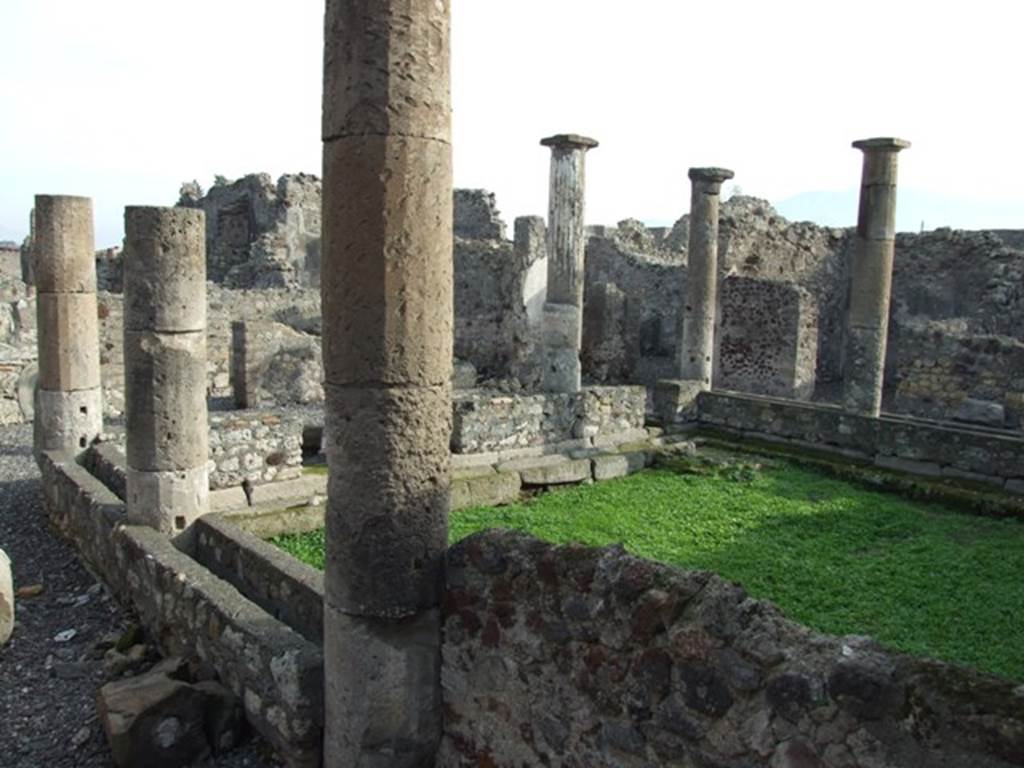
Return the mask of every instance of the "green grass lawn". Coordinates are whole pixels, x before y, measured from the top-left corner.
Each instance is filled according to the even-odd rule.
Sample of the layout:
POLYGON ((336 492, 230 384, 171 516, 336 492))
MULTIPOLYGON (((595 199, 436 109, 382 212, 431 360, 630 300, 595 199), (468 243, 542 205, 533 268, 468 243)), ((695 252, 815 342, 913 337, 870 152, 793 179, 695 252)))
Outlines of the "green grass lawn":
MULTIPOLYGON (((496 527, 521 529, 552 542, 597 545, 621 542, 634 554, 685 568, 709 569, 741 584, 753 595, 776 602, 791 618, 829 634, 868 634, 894 649, 971 666, 1012 679, 1024 681, 1024 523, 976 517, 858 486, 787 462, 773 460, 755 469, 742 465, 683 473, 669 469, 650 470, 627 478, 545 494, 517 506, 467 509, 451 515, 451 541, 456 541, 476 531, 496 527)), ((323 568, 323 532, 278 538, 275 543, 316 567, 323 568)))

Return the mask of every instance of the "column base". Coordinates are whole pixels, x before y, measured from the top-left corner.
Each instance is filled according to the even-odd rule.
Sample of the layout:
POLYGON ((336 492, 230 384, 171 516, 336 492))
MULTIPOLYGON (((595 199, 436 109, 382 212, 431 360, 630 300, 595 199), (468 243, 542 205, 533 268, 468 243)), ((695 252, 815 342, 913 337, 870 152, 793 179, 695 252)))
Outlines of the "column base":
POLYGON ((65 451, 73 455, 78 455, 88 448, 99 436, 103 430, 102 407, 102 389, 97 387, 92 389, 72 391, 52 391, 37 389, 35 393, 34 422, 34 451, 37 457, 44 451, 65 451))
POLYGON ((700 393, 710 389, 704 381, 680 378, 679 380, 659 380, 654 387, 654 410, 664 429, 668 430, 694 423, 698 420, 697 398, 700 393))
POLYGON ((190 539, 190 526, 200 517, 209 511, 209 483, 207 466, 173 471, 140 471, 128 466, 126 474, 126 513, 128 522, 150 526, 173 538, 180 548, 187 550, 190 539))
POLYGON ((346 614, 324 602, 325 717, 324 768, 417 768, 432 764, 440 740, 442 728, 440 674, 440 609, 426 610, 406 620, 391 620, 357 617, 346 614))

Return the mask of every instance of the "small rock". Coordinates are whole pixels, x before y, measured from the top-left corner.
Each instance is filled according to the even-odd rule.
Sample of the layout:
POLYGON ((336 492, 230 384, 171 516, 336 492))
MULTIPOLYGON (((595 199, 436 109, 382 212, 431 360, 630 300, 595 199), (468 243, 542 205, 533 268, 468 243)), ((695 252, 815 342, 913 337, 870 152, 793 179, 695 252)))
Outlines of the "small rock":
POLYGON ((89 727, 82 727, 73 735, 70 741, 72 748, 77 750, 87 742, 88 742, 91 736, 91 731, 89 727))
POLYGON ((69 642, 77 636, 77 630, 72 628, 57 633, 53 638, 54 642, 61 643, 69 642))
POLYGON ((27 585, 19 588, 15 593, 15 597, 22 600, 27 599, 33 599, 39 597, 44 593, 45 589, 42 584, 35 584, 31 585, 27 585))
POLYGON ((144 675, 103 685, 98 696, 98 711, 116 766, 126 768, 145 765, 149 768, 177 768, 207 756, 210 750, 204 726, 206 694, 192 686, 158 673, 144 675))
POLYGON ((15 615, 13 582, 10 559, 4 551, 0 548, 0 646, 4 645, 10 638, 14 629, 15 615))

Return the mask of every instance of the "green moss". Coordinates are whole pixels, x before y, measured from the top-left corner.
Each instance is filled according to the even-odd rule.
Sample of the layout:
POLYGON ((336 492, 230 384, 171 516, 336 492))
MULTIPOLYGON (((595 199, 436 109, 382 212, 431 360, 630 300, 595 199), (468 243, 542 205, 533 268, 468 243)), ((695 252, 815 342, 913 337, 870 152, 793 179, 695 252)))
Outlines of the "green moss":
POLYGON ((328 466, 325 464, 308 464, 303 466, 302 471, 305 475, 328 475, 328 466))
MULTIPOLYGON (((604 545, 619 541, 636 554, 685 568, 709 569, 744 585, 751 594, 774 601, 791 617, 822 632, 868 634, 897 650, 963 664, 1014 679, 1024 679, 1024 634, 1017 630, 1024 603, 1024 523, 965 515, 938 504, 924 503, 847 481, 787 460, 717 457, 647 471, 622 479, 545 494, 513 507, 467 509, 451 515, 452 541, 486 528, 501 527, 523 529, 550 541, 604 545)), ((323 562, 323 532, 276 540, 281 546, 320 568, 323 562)))

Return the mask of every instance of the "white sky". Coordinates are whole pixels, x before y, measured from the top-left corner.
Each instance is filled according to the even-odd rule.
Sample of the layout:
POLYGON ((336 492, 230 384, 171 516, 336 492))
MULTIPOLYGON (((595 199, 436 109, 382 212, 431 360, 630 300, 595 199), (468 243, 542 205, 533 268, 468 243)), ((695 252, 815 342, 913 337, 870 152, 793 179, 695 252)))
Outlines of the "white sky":
MULTIPOLYGON (((1024 159, 1021 152, 1024 3, 1014 0, 908 2, 904 0, 731 0, 724 2, 673 0, 453 0, 453 85, 456 186, 493 189, 506 220, 546 211, 548 152, 537 141, 550 133, 581 132, 602 142, 588 158, 588 221, 609 224, 627 217, 669 223, 688 209, 688 166, 722 165, 733 169, 744 192, 777 201, 790 216, 814 215, 833 224, 854 222, 860 153, 850 148, 851 140, 884 134, 908 138, 915 146, 901 156, 901 226, 1024 227, 1024 159)), ((95 199, 98 247, 120 242, 123 205, 174 203, 181 180, 197 179, 207 188, 216 173, 232 178, 253 171, 318 173, 323 0, 174 0, 0 0, 0 240, 24 237, 33 193, 87 194, 95 199)))

